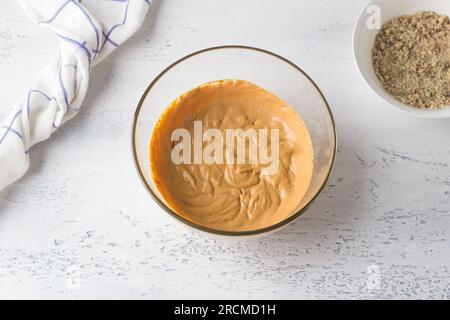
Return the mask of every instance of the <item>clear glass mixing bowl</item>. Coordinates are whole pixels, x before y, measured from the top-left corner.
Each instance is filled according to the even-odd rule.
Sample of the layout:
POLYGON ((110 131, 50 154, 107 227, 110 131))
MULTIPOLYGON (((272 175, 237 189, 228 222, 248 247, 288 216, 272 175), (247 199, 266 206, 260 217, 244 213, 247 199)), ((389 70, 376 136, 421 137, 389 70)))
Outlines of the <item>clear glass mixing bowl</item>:
POLYGON ((145 187, 153 199, 168 213, 180 221, 196 229, 211 233, 232 236, 246 236, 260 234, 276 230, 290 223, 302 214, 316 198, 324 187, 331 173, 336 153, 336 134, 334 121, 330 108, 320 90, 306 73, 293 63, 280 56, 265 50, 242 46, 222 46, 202 50, 191 54, 177 61, 161 72, 149 86, 142 97, 135 112, 132 130, 132 151, 138 173, 145 187), (193 223, 177 214, 164 199, 158 190, 153 180, 150 165, 150 150, 149 146, 154 127, 165 108, 176 98, 182 94, 204 83, 224 79, 240 79, 249 81, 271 92, 283 100, 295 109, 303 119, 309 130, 314 150, 314 170, 311 183, 307 192, 294 213, 290 217, 279 223, 259 230, 232 232, 212 229, 193 223))

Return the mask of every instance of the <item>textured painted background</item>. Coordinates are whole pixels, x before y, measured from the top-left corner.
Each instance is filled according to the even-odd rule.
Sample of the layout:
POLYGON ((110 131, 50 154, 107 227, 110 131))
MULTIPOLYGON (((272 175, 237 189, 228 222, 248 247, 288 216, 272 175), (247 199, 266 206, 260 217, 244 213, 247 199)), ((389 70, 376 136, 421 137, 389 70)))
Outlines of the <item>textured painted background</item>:
MULTIPOLYGON (((351 46, 352 26, 365 1, 305 0, 236 0, 222 1, 200 0, 154 0, 153 9, 141 30, 123 47, 94 69, 89 92, 81 113, 48 141, 33 148, 31 170, 25 178, 0 193, 0 298, 393 298, 450 298, 450 122, 415 119, 391 109, 368 89, 360 79, 352 59, 351 46), (148 84, 164 67, 186 54, 199 49, 221 44, 243 44, 260 47, 279 53, 304 68, 320 86, 333 108, 338 126, 339 152, 334 173, 325 191, 309 211, 294 223, 277 233, 258 239, 238 241, 211 239, 188 229, 169 218, 148 196, 135 173, 130 150, 130 127, 135 106, 148 84)), ((55 54, 57 40, 53 34, 32 24, 15 1, 0 0, 0 118, 22 97, 40 68, 55 54)))

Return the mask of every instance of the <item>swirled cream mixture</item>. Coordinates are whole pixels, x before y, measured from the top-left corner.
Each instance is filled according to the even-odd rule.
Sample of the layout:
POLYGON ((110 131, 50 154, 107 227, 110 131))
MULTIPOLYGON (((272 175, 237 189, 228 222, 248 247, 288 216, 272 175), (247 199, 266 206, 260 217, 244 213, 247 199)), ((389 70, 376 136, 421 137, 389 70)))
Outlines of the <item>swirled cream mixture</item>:
MULTIPOLYGON (((150 145, 152 174, 158 189, 171 208, 185 219, 202 226, 224 231, 247 231, 268 227, 284 220, 294 214, 309 187, 313 170, 313 151, 309 133, 303 121, 293 108, 269 92, 247 81, 241 80, 223 80, 204 84, 182 95, 169 106, 159 120, 154 130, 150 145), (219 130, 225 138, 227 129, 255 129, 258 133, 262 129, 279 132, 279 143, 277 151, 273 146, 272 136, 268 134, 267 144, 268 155, 279 151, 278 170, 270 172, 266 170, 270 165, 259 158, 256 163, 249 161, 250 142, 245 143, 246 155, 244 164, 229 163, 197 164, 192 153, 192 163, 173 163, 173 153, 184 138, 174 141, 172 134, 177 129, 183 128, 191 134, 190 149, 194 151, 195 135, 194 123, 200 121, 203 132, 213 128, 219 130)), ((212 143, 214 139, 205 139, 200 142, 204 150, 212 143)), ((227 144, 223 144, 223 153, 225 156, 227 144)))

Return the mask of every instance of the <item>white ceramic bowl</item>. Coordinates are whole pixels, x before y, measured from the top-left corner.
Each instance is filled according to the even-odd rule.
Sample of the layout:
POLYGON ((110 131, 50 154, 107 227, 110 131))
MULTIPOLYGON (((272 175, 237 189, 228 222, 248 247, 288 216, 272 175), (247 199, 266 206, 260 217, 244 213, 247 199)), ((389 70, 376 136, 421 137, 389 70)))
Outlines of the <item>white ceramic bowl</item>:
POLYGON ((397 16, 408 14, 412 14, 418 11, 432 11, 450 16, 450 0, 371 0, 363 9, 358 19, 354 29, 353 40, 353 50, 355 60, 361 75, 364 80, 374 92, 391 105, 402 111, 412 115, 424 118, 445 118, 450 117, 450 106, 447 108, 436 110, 419 109, 405 104, 397 100, 386 91, 378 80, 373 69, 372 62, 372 48, 379 29, 374 28, 374 14, 379 14, 381 25, 388 20, 397 16))

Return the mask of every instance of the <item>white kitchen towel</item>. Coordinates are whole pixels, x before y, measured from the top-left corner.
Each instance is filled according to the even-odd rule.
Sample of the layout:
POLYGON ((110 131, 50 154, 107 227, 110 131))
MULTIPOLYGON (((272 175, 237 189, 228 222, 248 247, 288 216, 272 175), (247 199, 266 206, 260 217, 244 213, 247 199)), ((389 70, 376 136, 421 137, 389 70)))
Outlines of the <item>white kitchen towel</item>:
POLYGON ((31 146, 46 139, 63 124, 76 115, 85 97, 88 87, 91 68, 109 54, 133 34, 141 25, 149 8, 150 0, 19 0, 20 4, 32 19, 38 24, 49 28, 54 31, 60 40, 58 56, 39 75, 34 84, 20 104, 14 108, 6 120, 0 127, 0 190, 20 178, 27 170, 29 166, 29 150, 31 146))

